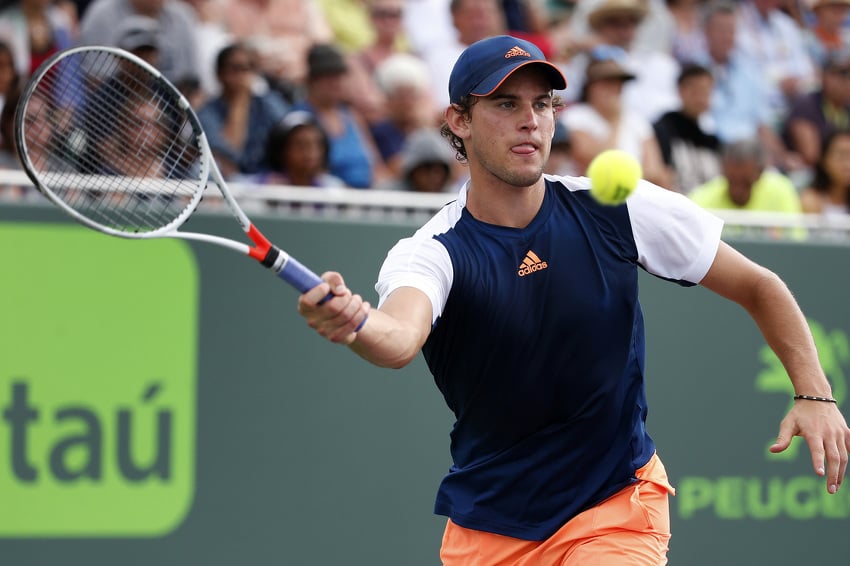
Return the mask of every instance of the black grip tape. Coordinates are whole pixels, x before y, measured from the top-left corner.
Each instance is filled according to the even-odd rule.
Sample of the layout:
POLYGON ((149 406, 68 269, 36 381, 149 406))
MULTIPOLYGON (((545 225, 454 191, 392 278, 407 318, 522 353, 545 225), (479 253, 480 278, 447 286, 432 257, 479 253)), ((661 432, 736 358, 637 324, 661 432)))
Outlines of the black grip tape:
POLYGON ((280 254, 280 250, 275 246, 271 246, 265 256, 261 262, 264 266, 268 268, 272 268, 277 260, 280 254))

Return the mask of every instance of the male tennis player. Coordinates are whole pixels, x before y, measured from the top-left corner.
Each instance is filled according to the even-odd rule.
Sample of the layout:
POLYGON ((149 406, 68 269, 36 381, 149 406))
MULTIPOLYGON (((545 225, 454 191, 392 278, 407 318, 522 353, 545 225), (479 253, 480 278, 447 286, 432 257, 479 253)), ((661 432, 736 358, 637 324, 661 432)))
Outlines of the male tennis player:
POLYGON ((411 237, 400 241, 388 254, 378 279, 379 309, 374 309, 346 287, 339 273, 324 273, 325 282, 300 297, 298 308, 311 327, 333 342, 343 343, 374 364, 401 368, 422 351, 436 382, 457 420, 451 435, 452 466, 437 493, 435 512, 448 516, 440 557, 446 565, 665 565, 670 534, 668 496, 673 491, 645 427, 644 330, 638 299, 638 267, 682 285, 700 284, 746 308, 787 370, 797 394, 809 397, 798 400, 783 421, 773 451, 784 451, 794 434, 806 437, 816 473, 826 476, 826 490, 835 494, 846 472, 850 430, 834 402, 805 319, 788 289, 775 274, 753 263, 720 240, 721 221, 681 196, 643 181, 624 206, 603 206, 591 199, 588 179, 542 175, 552 141, 557 104, 552 91, 566 87, 564 77, 533 44, 503 35, 471 44, 458 60, 451 75, 445 130, 460 156, 468 160, 470 180, 457 197, 411 237), (330 290, 336 297, 318 305, 330 290))

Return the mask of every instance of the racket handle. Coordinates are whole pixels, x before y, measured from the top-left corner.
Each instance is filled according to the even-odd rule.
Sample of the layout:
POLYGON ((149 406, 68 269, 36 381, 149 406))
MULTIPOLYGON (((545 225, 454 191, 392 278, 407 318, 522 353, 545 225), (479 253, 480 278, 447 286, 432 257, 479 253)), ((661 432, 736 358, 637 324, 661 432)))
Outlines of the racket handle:
MULTIPOLYGON (((322 283, 321 278, 294 258, 289 256, 282 269, 278 272, 278 276, 290 284, 303 293, 322 283)), ((326 302, 334 296, 330 292, 319 304, 326 302)))
MULTIPOLYGON (((277 275, 303 293, 322 283, 321 278, 294 258, 290 256, 282 268, 277 275)), ((333 293, 328 293, 318 304, 323 304, 334 297, 333 293)), ((355 330, 356 333, 362 328, 367 319, 365 317, 355 330)))

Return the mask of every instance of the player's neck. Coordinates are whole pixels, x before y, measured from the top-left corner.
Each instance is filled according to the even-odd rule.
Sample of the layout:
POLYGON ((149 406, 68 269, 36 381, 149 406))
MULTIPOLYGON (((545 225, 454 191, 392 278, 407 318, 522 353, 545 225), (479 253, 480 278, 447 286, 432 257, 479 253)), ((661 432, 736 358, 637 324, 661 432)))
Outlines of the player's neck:
POLYGON ((545 192, 545 183, 542 176, 539 181, 530 187, 516 187, 501 183, 480 183, 471 182, 468 189, 466 207, 470 214, 478 220, 490 224, 515 228, 523 228, 529 225, 538 213, 542 205, 545 192))

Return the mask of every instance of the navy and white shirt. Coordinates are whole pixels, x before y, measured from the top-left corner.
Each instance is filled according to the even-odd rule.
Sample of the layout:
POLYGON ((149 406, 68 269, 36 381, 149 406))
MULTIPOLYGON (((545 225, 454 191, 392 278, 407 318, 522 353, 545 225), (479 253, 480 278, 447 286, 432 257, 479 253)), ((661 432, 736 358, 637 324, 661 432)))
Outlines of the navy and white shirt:
POLYGON ((545 540, 571 518, 635 481, 634 472, 648 462, 656 447, 645 430, 646 404, 644 385, 644 323, 638 299, 638 268, 686 286, 699 282, 711 266, 719 245, 722 222, 683 196, 642 181, 624 206, 601 206, 590 195, 588 178, 546 176, 543 206, 530 224, 520 230, 477 221, 465 207, 466 189, 411 237, 402 240, 389 251, 376 284, 381 303, 396 288, 408 286, 420 289, 430 298, 434 313, 432 331, 423 349, 425 360, 456 421, 451 433, 452 466, 439 489, 435 509, 461 526, 528 540, 545 540))

